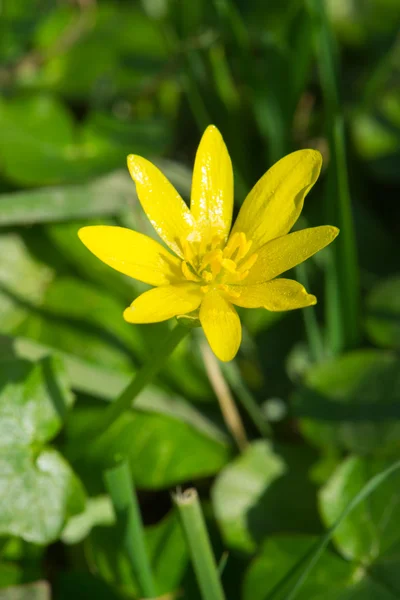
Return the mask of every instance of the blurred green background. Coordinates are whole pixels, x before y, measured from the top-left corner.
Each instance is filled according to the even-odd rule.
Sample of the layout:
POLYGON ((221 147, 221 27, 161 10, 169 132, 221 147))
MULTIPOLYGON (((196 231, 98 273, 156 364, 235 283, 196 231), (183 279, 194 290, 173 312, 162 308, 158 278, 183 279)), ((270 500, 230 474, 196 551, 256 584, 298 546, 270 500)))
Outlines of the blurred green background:
MULTIPOLYGON (((194 484, 199 491, 218 563, 224 555, 223 583, 229 600, 265 600, 369 479, 400 459, 400 202, 400 2, 390 0, 0 0, 0 600, 124 599, 140 597, 103 482, 103 470, 120 457, 128 457, 137 488, 158 595, 194 600, 200 598, 180 527, 170 499, 171 488, 194 484), (272 163, 294 149, 311 147, 322 151, 325 169, 306 201, 300 226, 330 224, 342 229, 337 242, 292 274, 320 299, 317 307, 285 314, 243 310, 244 340, 236 361, 224 372, 238 404, 250 443, 240 453, 223 420, 199 351, 200 332, 196 331, 181 344, 159 377, 142 393, 136 405, 95 442, 87 443, 91 422, 122 389, 168 333, 171 323, 133 327, 122 320, 122 311, 144 287, 101 264, 78 242, 77 229, 85 223, 114 223, 154 235, 140 207, 125 165, 127 153, 140 154, 154 161, 188 200, 195 149, 205 128, 212 122, 221 130, 231 155, 235 173, 235 211, 253 185, 272 163), (248 413, 249 399, 258 409, 248 413)), ((394 600, 400 597, 400 474, 394 473, 348 516, 296 597, 300 600, 394 600)), ((273 598, 289 599, 290 577, 273 598)))

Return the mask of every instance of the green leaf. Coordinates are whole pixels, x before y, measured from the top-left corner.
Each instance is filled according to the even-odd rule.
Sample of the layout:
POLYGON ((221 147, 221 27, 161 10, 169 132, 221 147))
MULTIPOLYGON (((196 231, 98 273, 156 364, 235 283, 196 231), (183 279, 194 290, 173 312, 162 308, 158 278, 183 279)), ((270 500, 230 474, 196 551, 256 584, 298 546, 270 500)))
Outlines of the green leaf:
MULTIPOLYGON (((357 506, 346 518, 336 531, 334 535, 335 544, 345 557, 368 563, 376 559, 390 549, 396 542, 400 542, 400 509, 399 496, 400 474, 396 472, 373 491, 371 495, 357 506)), ((322 516, 327 526, 331 526, 337 519, 343 510, 371 477, 382 471, 390 465, 387 460, 356 457, 352 456, 345 460, 337 469, 320 493, 320 504, 322 516)))
POLYGON ((83 126, 78 127, 66 106, 53 96, 37 94, 0 102, 0 127, 2 131, 0 142, 0 168, 8 179, 21 185, 51 185, 78 180, 103 173, 123 165, 127 154, 132 151, 145 155, 162 153, 168 139, 166 127, 162 121, 148 121, 145 125, 134 121, 129 122, 95 112, 83 126), (144 134, 149 129, 149 135, 144 134))
POLYGON ((71 516, 66 525, 61 535, 61 540, 66 544, 75 544, 84 540, 89 534, 93 527, 100 525, 111 525, 115 523, 115 518, 112 503, 108 495, 103 495, 87 499, 85 510, 79 514, 71 516))
MULTIPOLYGON (((215 431, 202 429, 182 420, 178 413, 176 418, 154 412, 134 410, 124 414, 102 435, 91 443, 76 464, 76 468, 85 481, 91 480, 98 494, 102 489, 100 474, 106 467, 113 464, 116 458, 125 457, 129 459, 133 476, 138 488, 151 489, 161 489, 191 479, 212 475, 219 471, 229 459, 230 447, 215 436, 215 431)), ((74 419, 70 420, 67 432, 69 434, 68 453, 74 454, 74 449, 81 447, 94 420, 98 415, 98 409, 78 409, 74 410, 74 419)))
MULTIPOLYGON (((132 378, 127 374, 116 372, 109 369, 91 364, 74 356, 54 349, 25 338, 13 338, 5 336, 0 336, 0 360, 8 359, 10 355, 29 360, 38 360, 50 354, 61 358, 66 370, 67 375, 73 389, 110 402, 120 395, 132 378)), ((153 385, 148 385, 135 401, 135 408, 142 411, 168 415, 187 423, 206 435, 220 442, 226 442, 228 437, 206 416, 183 398, 170 392, 166 392, 153 385)), ((74 422, 79 422, 79 416, 74 413, 74 422)))
MULTIPOLYGON (((134 228, 148 234, 153 231, 140 206, 136 193, 134 184, 127 171, 121 169, 94 179, 88 182, 27 190, 2 194, 0 198, 0 226, 19 225, 29 225, 37 223, 59 222, 68 221, 72 219, 82 219, 105 216, 113 216, 127 210, 133 212, 135 220, 134 228)), ((182 194, 187 197, 190 192, 190 184, 191 178, 190 171, 183 166, 173 161, 157 159, 156 162, 159 167, 182 194)), ((125 154, 118 164, 122 167, 125 161, 125 154)), ((131 142, 131 150, 136 146, 131 142)), ((88 223, 79 223, 83 225, 88 223)))
MULTIPOLYGON (((317 538, 302 536, 281 536, 271 538, 263 544, 259 554, 252 561, 244 579, 243 594, 243 600, 268 600, 270 594, 274 588, 296 564, 315 544, 317 538)), ((339 599, 341 594, 335 595, 350 581, 357 568, 331 552, 325 551, 315 568, 307 579, 296 600, 313 600, 322 599, 326 597, 339 599)), ((274 598, 274 600, 285 600, 293 578, 288 578, 286 585, 274 598)))
POLYGON ((67 516, 83 509, 84 494, 80 483, 67 463, 58 452, 43 445, 59 432, 67 411, 73 403, 73 397, 68 388, 63 367, 57 359, 44 359, 35 365, 23 360, 0 361, 0 421, 1 425, 0 446, 0 457, 2 477, 1 495, 0 534, 19 536, 28 541, 38 543, 47 543, 57 538, 67 516))
POLYGON ((24 320, 26 313, 25 302, 36 305, 43 299, 46 289, 53 276, 52 270, 32 257, 23 238, 15 233, 7 233, 0 236, 0 255, 4 258, 0 262, 0 325, 2 333, 9 333, 24 320))
MULTIPOLYGON (((88 11, 85 29, 67 52, 57 53, 49 58, 34 78, 32 83, 76 100, 92 99, 102 106, 115 98, 125 100, 127 92, 131 96, 150 84, 163 67, 165 52, 164 41, 155 23, 145 15, 139 6, 127 5, 115 5, 107 1, 96 7, 96 18, 88 11)), ((59 15, 59 6, 37 30, 36 36, 40 45, 47 49, 56 44, 68 18, 72 28, 82 27, 82 20, 79 10, 72 11, 70 7, 63 7, 64 14, 59 15)), ((122 102, 122 109, 126 108, 122 102)))
POLYGON ((400 276, 394 276, 378 283, 369 294, 367 298, 367 313, 365 325, 369 337, 374 343, 382 347, 386 347, 396 349, 400 349, 400 276))
POLYGON ((39 310, 32 306, 27 312, 27 317, 14 332, 19 335, 32 339, 61 351, 71 354, 95 364, 121 372, 131 372, 133 368, 131 350, 140 351, 141 343, 137 329, 130 327, 121 317, 126 305, 115 298, 109 293, 78 279, 58 277, 48 286, 39 310))
MULTIPOLYGON (((177 589, 180 583, 188 561, 188 554, 182 530, 175 513, 171 513, 155 526, 148 527, 145 532, 148 552, 157 588, 158 594, 162 595, 177 589)), ((87 541, 87 549, 91 568, 108 582, 120 586, 129 593, 138 593, 137 583, 132 571, 130 562, 121 545, 121 533, 119 529, 114 527, 95 527, 87 541)))
POLYGON ((336 445, 342 448, 363 454, 372 452, 387 453, 397 449, 400 432, 400 421, 399 400, 400 396, 399 359, 392 353, 375 350, 358 350, 344 355, 323 364, 312 367, 308 372, 303 385, 294 395, 294 412, 302 418, 301 427, 304 434, 314 443, 320 446, 336 445))
POLYGON ((74 164, 77 158, 74 146, 74 124, 70 114, 61 102, 53 98, 39 95, 30 97, 23 97, 8 102, 4 101, 0 104, 0 126, 2 133, 0 144, 0 164, 2 169, 10 179, 23 184, 55 183, 61 180, 65 180, 74 175, 74 164))
POLYGON ((38 582, 26 585, 16 586, 12 586, 2 590, 0 590, 0 600, 50 600, 51 596, 51 589, 49 583, 42 581, 44 582, 38 582))
POLYGON ((135 193, 133 183, 128 174, 123 171, 115 171, 92 181, 73 185, 52 187, 20 191, 0 195, 0 202, 1 209, 0 218, 0 226, 17 225, 29 225, 37 223, 55 222, 81 218, 88 218, 105 215, 114 215, 127 208, 135 193))
POLYGON ((254 551, 265 536, 273 532, 299 530, 305 532, 318 530, 318 521, 316 515, 316 501, 314 488, 307 478, 307 472, 311 464, 310 455, 304 448, 288 447, 279 447, 275 449, 268 442, 256 441, 251 444, 241 456, 230 463, 218 476, 212 490, 212 498, 216 517, 226 543, 231 547, 250 552, 254 551), (301 492, 296 494, 296 511, 293 511, 292 494, 301 484, 301 492))

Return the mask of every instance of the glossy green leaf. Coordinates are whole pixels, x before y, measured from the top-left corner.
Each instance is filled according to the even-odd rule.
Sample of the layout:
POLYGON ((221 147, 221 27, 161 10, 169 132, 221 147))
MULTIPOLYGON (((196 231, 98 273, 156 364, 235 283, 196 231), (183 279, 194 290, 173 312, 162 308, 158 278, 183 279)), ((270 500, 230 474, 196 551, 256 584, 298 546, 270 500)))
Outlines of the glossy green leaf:
POLYGON ((367 298, 367 314, 365 324, 369 338, 377 345, 383 347, 396 349, 400 349, 400 276, 394 276, 380 282, 372 289, 367 298))
POLYGON ((301 425, 302 431, 312 442, 322 446, 336 445, 342 448, 363 454, 372 452, 385 453, 397 449, 400 432, 400 413, 399 409, 400 387, 399 371, 400 367, 399 359, 393 353, 369 349, 351 352, 331 361, 312 367, 307 373, 304 383, 297 391, 294 398, 294 409, 296 414, 302 418, 301 425))
POLYGON ((305 449, 287 446, 274 449, 267 441, 256 441, 251 444, 242 455, 224 468, 217 478, 212 490, 212 497, 215 514, 225 540, 229 547, 252 552, 267 535, 273 532, 286 532, 298 530, 304 532, 319 530, 316 512, 315 490, 307 478, 307 472, 313 458, 305 449), (292 492, 301 482, 301 493, 296 494, 296 510, 293 511, 292 492))
POLYGON ((0 534, 14 535, 35 543, 47 543, 57 538, 67 516, 83 509, 84 495, 81 484, 64 458, 57 451, 43 445, 58 433, 74 398, 68 388, 63 368, 59 361, 54 359, 44 359, 36 364, 20 360, 0 361, 0 421, 1 425, 0 446, 0 457, 2 477, 0 490, 2 510, 0 514, 0 534))
POLYGON ((230 451, 228 444, 217 437, 214 431, 183 421, 179 414, 175 417, 153 412, 138 410, 123 414, 107 431, 89 445, 81 446, 87 438, 87 432, 99 414, 99 410, 75 408, 74 419, 70 420, 68 429, 69 433, 68 454, 75 455, 77 448, 85 448, 75 466, 86 482, 85 476, 92 480, 94 488, 98 493, 103 489, 100 480, 100 473, 108 466, 113 464, 115 459, 122 457, 128 457, 134 479, 138 488, 157 489, 168 487, 187 480, 212 475, 219 471, 229 459, 230 451))
POLYGON ((394 546, 384 555, 366 568, 360 568, 359 562, 349 562, 330 551, 325 551, 314 568, 309 574, 300 590, 293 596, 289 594, 295 580, 292 570, 308 553, 314 547, 317 539, 299 536, 293 537, 283 536, 278 538, 272 538, 265 543, 260 554, 252 561, 245 577, 243 589, 243 600, 285 600, 289 598, 300 600, 397 600, 400 588, 398 546, 394 546), (274 590, 284 579, 285 583, 276 594, 274 590))
MULTIPOLYGON (((334 540, 338 549, 346 558, 361 561, 367 564, 377 559, 389 551, 392 546, 400 543, 400 508, 398 491, 400 483, 400 474, 396 472, 375 489, 369 497, 358 505, 346 518, 334 534, 334 540)), ((327 526, 331 526, 337 519, 343 510, 371 477, 382 471, 391 464, 385 459, 369 459, 358 457, 349 457, 338 467, 320 493, 320 501, 321 513, 327 526)))
MULTIPOLYGON (((263 544, 258 555, 252 561, 244 579, 243 590, 243 600, 269 600, 270 594, 274 588, 290 571, 303 556, 315 545, 317 538, 302 536, 280 536, 271 538, 263 544)), ((356 570, 356 566, 348 563, 330 551, 326 551, 321 558, 297 596, 295 600, 315 600, 327 597, 331 600, 341 598, 340 594, 343 589, 351 580, 356 570)), ((288 578, 286 586, 275 596, 273 600, 285 600, 292 583, 292 578, 288 578)))
MULTIPOLYGON (((158 594, 161 595, 172 592, 178 588, 187 565, 188 559, 188 553, 180 524, 175 514, 170 513, 163 521, 146 529, 146 539, 149 556, 157 588, 158 594)), ((87 551, 92 569, 110 583, 118 585, 130 593, 137 593, 137 583, 133 574, 130 563, 120 543, 120 532, 117 528, 97 527, 92 532, 87 542, 87 551)))

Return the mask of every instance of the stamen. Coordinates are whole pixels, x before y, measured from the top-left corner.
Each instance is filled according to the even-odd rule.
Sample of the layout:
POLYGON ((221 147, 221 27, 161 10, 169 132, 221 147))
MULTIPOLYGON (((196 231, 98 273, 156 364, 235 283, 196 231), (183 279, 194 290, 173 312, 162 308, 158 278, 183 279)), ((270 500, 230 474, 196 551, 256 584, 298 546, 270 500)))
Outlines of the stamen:
POLYGON ((241 273, 237 272, 236 274, 237 278, 237 281, 241 281, 245 279, 248 275, 249 274, 249 270, 247 270, 241 273))
POLYGON ((213 275, 211 272, 207 271, 203 271, 201 274, 201 279, 205 280, 207 282, 211 282, 213 279, 213 275))
POLYGON ((236 263, 233 260, 225 258, 222 261, 222 267, 224 268, 231 273, 235 273, 237 269, 236 267, 237 267, 236 263))
POLYGON ((195 282, 199 282, 202 280, 197 274, 193 272, 189 265, 184 261, 182 261, 181 265, 182 271, 184 276, 187 280, 195 282))
POLYGON ((207 293, 209 291, 210 287, 211 286, 205 285, 207 286, 201 286, 201 288, 200 288, 203 293, 207 293))
POLYGON ((255 253, 252 255, 239 266, 241 267, 237 270, 241 273, 250 270, 258 259, 258 254, 255 253))
POLYGON ((229 240, 224 249, 223 253, 225 258, 231 258, 231 257, 233 253, 240 245, 241 235, 245 235, 238 232, 236 232, 229 240))
POLYGON ((246 241, 245 235, 244 237, 244 242, 240 247, 235 258, 236 262, 238 262, 247 255, 252 245, 252 240, 246 241))

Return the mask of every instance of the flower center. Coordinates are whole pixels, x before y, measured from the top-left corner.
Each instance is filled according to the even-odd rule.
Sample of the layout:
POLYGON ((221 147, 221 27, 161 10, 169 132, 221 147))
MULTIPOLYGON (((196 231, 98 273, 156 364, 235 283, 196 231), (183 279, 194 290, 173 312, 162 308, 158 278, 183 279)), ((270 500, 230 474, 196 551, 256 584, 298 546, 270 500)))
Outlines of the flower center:
POLYGON ((247 239, 245 234, 237 231, 229 240, 225 246, 223 240, 215 235, 210 242, 203 240, 199 242, 190 242, 184 239, 181 243, 184 259, 181 264, 183 274, 187 280, 201 284, 201 289, 205 293, 212 289, 221 289, 232 295, 237 294, 229 288, 229 284, 235 284, 245 279, 258 257, 256 253, 248 254, 253 242, 247 239))

